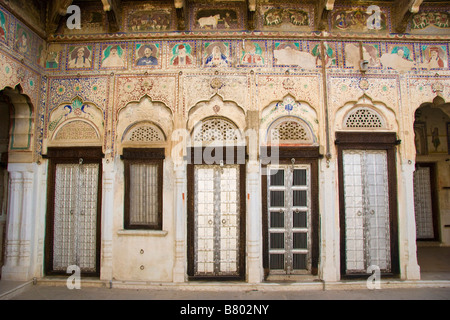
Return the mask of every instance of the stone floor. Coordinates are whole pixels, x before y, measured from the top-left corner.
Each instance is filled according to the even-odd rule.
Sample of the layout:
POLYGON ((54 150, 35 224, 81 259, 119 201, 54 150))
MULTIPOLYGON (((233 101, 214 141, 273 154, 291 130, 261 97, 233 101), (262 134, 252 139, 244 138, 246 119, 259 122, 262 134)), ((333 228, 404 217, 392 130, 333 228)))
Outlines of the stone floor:
POLYGON ((380 290, 369 290, 364 281, 354 282, 325 283, 320 282, 300 283, 264 283, 257 286, 239 283, 221 283, 217 284, 191 283, 178 286, 174 284, 161 285, 155 284, 148 285, 116 282, 111 284, 97 280, 82 282, 82 288, 70 290, 66 287, 65 279, 53 280, 49 278, 38 280, 36 286, 31 282, 15 282, 0 280, 0 300, 148 300, 273 300, 431 300, 450 300, 450 247, 428 246, 418 245, 418 260, 421 267, 421 281, 382 281, 380 290))

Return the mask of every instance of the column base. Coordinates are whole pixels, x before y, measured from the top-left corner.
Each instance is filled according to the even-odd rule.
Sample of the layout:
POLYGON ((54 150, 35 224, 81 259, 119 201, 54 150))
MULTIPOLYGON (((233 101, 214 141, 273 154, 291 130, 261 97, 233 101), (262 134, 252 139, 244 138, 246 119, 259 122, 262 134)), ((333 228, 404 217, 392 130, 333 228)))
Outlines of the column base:
POLYGON ((30 273, 30 271, 28 267, 20 266, 8 266, 6 265, 2 267, 2 275, 1 273, 2 280, 15 281, 27 281, 32 280, 33 277, 30 273))

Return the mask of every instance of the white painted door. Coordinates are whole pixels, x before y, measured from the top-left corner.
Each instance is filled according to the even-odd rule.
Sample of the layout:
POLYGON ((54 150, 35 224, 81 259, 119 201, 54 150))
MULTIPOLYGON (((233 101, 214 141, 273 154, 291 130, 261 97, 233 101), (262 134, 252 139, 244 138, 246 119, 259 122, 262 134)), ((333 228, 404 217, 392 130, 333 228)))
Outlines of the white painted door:
POLYGON ((96 273, 97 242, 97 215, 99 164, 56 164, 56 172, 54 210, 53 260, 53 271, 61 271, 66 272, 68 266, 73 265, 79 266, 82 272, 96 273))
POLYGON ((194 205, 194 269, 195 276, 237 276, 239 272, 239 221, 240 217, 239 196, 239 165, 196 165, 194 171, 195 186, 194 205))
POLYGON ((310 165, 280 165, 278 166, 269 166, 268 187, 268 234, 269 268, 271 274, 302 274, 311 272, 311 198, 310 165))
POLYGON ((344 150, 343 155, 344 198, 345 204, 345 236, 346 258, 346 270, 348 274, 355 273, 366 273, 368 267, 374 265, 379 267, 381 271, 389 272, 391 268, 390 249, 389 195, 388 185, 387 154, 385 150, 344 150))

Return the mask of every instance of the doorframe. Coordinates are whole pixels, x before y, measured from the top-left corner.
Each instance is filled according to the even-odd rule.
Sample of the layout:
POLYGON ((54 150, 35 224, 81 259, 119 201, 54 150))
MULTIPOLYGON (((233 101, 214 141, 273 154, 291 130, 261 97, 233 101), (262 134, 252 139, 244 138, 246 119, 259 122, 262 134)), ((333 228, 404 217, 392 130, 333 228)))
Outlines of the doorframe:
POLYGON ((246 270, 246 162, 247 156, 245 147, 219 147, 193 147, 187 149, 188 160, 187 169, 187 261, 187 273, 189 281, 201 280, 220 281, 241 281, 245 280, 246 270), (228 276, 201 276, 195 275, 195 207, 194 203, 195 191, 194 182, 195 184, 195 165, 220 165, 220 163, 205 163, 203 157, 200 163, 195 163, 196 155, 200 154, 199 148, 201 148, 201 154, 203 155, 206 148, 222 148, 222 155, 226 157, 227 152, 234 152, 234 159, 228 159, 233 161, 233 163, 226 163, 224 158, 224 164, 230 164, 239 165, 239 201, 240 205, 239 216, 239 271, 237 276, 232 275, 228 276))
POLYGON ((69 164, 78 163, 79 159, 83 157, 83 164, 91 164, 95 163, 99 164, 98 188, 97 197, 96 256, 96 272, 81 272, 81 276, 90 277, 96 277, 100 276, 101 238, 101 224, 102 178, 103 169, 102 164, 103 153, 101 147, 75 147, 69 148, 59 147, 49 148, 47 154, 43 157, 49 159, 48 173, 47 196, 46 233, 45 233, 44 271, 46 275, 67 275, 66 271, 54 271, 53 266, 54 225, 54 207, 56 179, 56 164, 69 164))
POLYGON ((367 278, 367 273, 355 274, 346 274, 346 235, 345 212, 344 184, 343 169, 343 150, 386 150, 387 154, 388 188, 389 200, 388 199, 389 209, 390 239, 391 273, 382 273, 382 276, 395 277, 400 276, 399 261, 398 234, 398 204, 397 181, 396 156, 396 146, 402 141, 398 140, 395 132, 336 132, 336 139, 335 143, 337 147, 338 157, 338 174, 339 196, 340 253, 340 270, 342 278, 367 278))
MULTIPOLYGON (((310 207, 311 216, 311 275, 318 275, 319 251, 319 244, 320 240, 319 233, 319 198, 318 175, 318 160, 323 157, 319 151, 319 147, 309 147, 278 147, 279 156, 278 160, 279 164, 292 164, 291 159, 295 159, 295 164, 303 164, 310 165, 310 172, 311 182, 310 180, 311 193, 310 197, 311 201, 311 209, 310 207)), ((262 229, 263 251, 263 262, 264 278, 266 281, 270 273, 269 262, 269 247, 268 224, 268 206, 267 202, 268 196, 267 175, 267 164, 262 164, 262 172, 265 172, 266 174, 261 177, 262 213, 262 229)), ((271 153, 272 155, 271 147, 263 147, 267 149, 261 151, 260 155, 266 155, 270 158, 271 153)))
POLYGON ((430 168, 430 190, 431 194, 432 216, 433 226, 434 238, 426 239, 416 239, 416 241, 425 242, 432 241, 430 242, 436 241, 440 241, 440 237, 439 216, 440 216, 438 203, 439 199, 437 190, 436 175, 437 170, 435 162, 415 162, 416 169, 419 167, 426 167, 430 168))

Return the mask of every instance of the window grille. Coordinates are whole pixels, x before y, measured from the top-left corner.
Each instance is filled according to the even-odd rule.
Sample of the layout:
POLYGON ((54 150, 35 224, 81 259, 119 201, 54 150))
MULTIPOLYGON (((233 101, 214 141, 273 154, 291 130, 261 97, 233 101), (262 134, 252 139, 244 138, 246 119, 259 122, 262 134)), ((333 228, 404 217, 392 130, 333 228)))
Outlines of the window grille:
POLYGON ((128 138, 129 141, 138 142, 156 142, 165 141, 165 138, 163 133, 160 129, 155 126, 151 125, 143 125, 136 128, 129 133, 128 138))
POLYGON ((269 142, 283 144, 309 144, 313 142, 312 135, 309 129, 297 119, 290 118, 284 119, 284 118, 273 123, 269 131, 269 142))
POLYGON ((124 154, 125 194, 125 229, 147 229, 162 230, 162 189, 163 183, 162 178, 162 174, 164 154, 164 149, 137 149, 125 148, 124 154))
POLYGON ((213 118, 211 119, 203 120, 200 127, 195 128, 193 136, 193 140, 196 142, 202 142, 225 141, 237 141, 238 137, 237 128, 231 122, 221 118, 213 118))
POLYGON ((346 128, 383 128, 384 124, 382 118, 374 111, 368 108, 358 108, 358 109, 350 113, 346 119, 344 123, 346 128))

